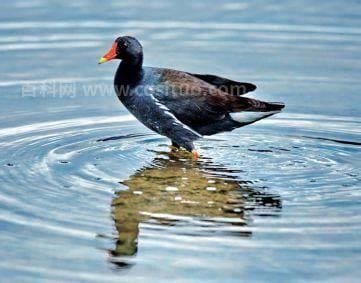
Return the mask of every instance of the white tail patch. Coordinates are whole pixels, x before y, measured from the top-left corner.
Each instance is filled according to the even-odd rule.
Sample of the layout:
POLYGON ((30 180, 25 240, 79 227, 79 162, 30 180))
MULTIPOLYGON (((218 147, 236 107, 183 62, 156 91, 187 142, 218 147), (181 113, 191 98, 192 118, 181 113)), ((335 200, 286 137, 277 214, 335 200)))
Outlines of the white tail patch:
POLYGON ((230 113, 230 117, 235 121, 241 123, 250 123, 261 119, 264 117, 275 114, 280 112, 282 111, 276 110, 278 111, 260 112, 248 112, 246 111, 242 112, 238 112, 230 113))

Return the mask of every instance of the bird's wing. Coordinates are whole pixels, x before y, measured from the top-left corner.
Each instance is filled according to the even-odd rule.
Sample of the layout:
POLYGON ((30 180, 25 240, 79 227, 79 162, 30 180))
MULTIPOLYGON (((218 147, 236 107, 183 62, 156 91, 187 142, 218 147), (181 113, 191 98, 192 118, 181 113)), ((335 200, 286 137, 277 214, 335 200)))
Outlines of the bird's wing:
POLYGON ((160 79, 153 94, 156 99, 162 104, 166 106, 178 119, 187 125, 195 129, 199 126, 202 126, 223 119, 226 114, 243 111, 268 111, 269 104, 257 100, 230 94, 199 78, 184 72, 167 69, 159 69, 160 79))
POLYGON ((199 74, 187 73, 190 75, 198 78, 210 84, 223 91, 233 95, 242 95, 252 91, 256 90, 257 86, 251 83, 234 81, 229 79, 213 75, 205 74, 199 74))

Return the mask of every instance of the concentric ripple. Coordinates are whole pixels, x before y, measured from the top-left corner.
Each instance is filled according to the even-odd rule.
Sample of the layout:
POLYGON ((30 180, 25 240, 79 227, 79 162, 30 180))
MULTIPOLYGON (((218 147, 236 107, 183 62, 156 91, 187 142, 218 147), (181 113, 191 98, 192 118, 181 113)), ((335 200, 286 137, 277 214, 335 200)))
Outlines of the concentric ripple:
MULTIPOLYGON (((360 259, 354 256, 360 251, 359 233, 361 224, 358 212, 360 201, 360 148, 359 137, 361 122, 355 119, 308 115, 284 115, 229 133, 201 140, 197 143, 202 157, 197 161, 191 160, 185 152, 172 152, 166 139, 140 128, 131 116, 96 116, 37 123, 0 129, 0 148, 1 172, 0 219, 3 229, 1 240, 8 243, 4 251, 9 260, 0 265, 10 271, 15 269, 24 274, 84 279, 92 276, 91 266, 99 266, 99 259, 106 257, 118 268, 130 267, 129 272, 145 272, 150 268, 162 277, 168 268, 213 273, 209 266, 215 265, 227 272, 241 275, 244 271, 235 269, 235 265, 249 262, 249 257, 258 262, 251 270, 274 273, 279 264, 267 262, 269 253, 277 254, 281 264, 287 262, 288 269, 303 272, 303 266, 293 257, 297 248, 297 256, 308 263, 316 259, 325 263, 315 268, 315 272, 327 271, 337 276, 346 268, 339 265, 337 259, 341 254, 350 266, 358 264, 360 259), (13 256, 22 252, 14 236, 21 227, 25 249, 31 252, 32 263, 28 264, 26 255, 21 258, 13 256), (68 260, 59 272, 56 254, 68 260), (44 261, 50 258, 49 269, 43 271, 44 261), (80 257, 89 259, 83 266, 77 262, 80 257), (79 268, 84 270, 84 274, 79 273, 79 268)), ((104 278, 112 280, 113 276, 104 272, 104 278)))
POLYGON ((240 282, 356 282, 361 276, 360 160, 361 124, 360 116, 361 30, 359 1, 291 1, 237 1, 233 0, 185 1, 110 1, 80 0, 76 1, 12 0, 2 2, 0 29, 0 110, 0 274, 3 281, 20 282, 240 282), (196 142, 202 156, 196 163, 182 152, 171 152, 168 140, 150 132, 122 110, 114 94, 112 83, 115 65, 111 63, 97 67, 96 62, 116 36, 126 34, 139 38, 144 47, 146 65, 167 67, 197 73, 208 73, 254 83, 259 87, 254 97, 267 101, 283 101, 286 105, 285 113, 229 133, 196 142), (73 86, 75 91, 64 91, 63 86, 73 86))

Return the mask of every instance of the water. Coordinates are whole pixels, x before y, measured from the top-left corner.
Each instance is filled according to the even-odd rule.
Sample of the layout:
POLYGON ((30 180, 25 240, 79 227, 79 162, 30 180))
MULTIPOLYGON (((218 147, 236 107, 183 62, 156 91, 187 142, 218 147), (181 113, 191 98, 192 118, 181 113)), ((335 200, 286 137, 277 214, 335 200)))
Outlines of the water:
POLYGON ((361 111, 360 107, 361 41, 361 7, 359 1, 292 1, 285 2, 260 0, 251 2, 215 1, 200 2, 138 1, 77 1, 69 4, 38 0, 34 1, 2 1, 0 13, 0 93, 1 97, 0 112, 0 274, 4 280, 23 282, 43 281, 146 282, 241 282, 279 281, 356 282, 360 275, 361 254, 360 181, 361 111), (253 125, 196 142, 202 156, 196 163, 182 154, 170 152, 168 140, 152 133, 134 120, 116 99, 112 89, 112 78, 117 63, 95 65, 115 37, 121 34, 136 35, 144 45, 146 64, 203 73, 212 73, 258 84, 258 91, 251 96, 272 101, 284 101, 287 107, 283 113, 253 125), (110 88, 104 92, 90 91, 94 85, 110 88), (64 84, 70 87, 67 92, 60 89, 64 84))

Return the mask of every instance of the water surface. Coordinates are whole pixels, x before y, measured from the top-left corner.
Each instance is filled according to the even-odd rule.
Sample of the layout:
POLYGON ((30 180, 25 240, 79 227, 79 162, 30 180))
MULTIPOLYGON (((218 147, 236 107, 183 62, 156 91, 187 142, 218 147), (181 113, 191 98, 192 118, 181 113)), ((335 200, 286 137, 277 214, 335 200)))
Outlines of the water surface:
POLYGON ((38 0, 30 1, 2 1, 0 28, 0 100, 0 275, 14 282, 52 281, 137 282, 248 282, 279 281, 356 282, 360 275, 361 254, 360 181, 361 109, 360 91, 361 57, 361 7, 359 1, 317 1, 254 1, 250 2, 222 1, 192 2, 146 1, 128 2, 78 1, 68 4, 38 0), (96 66, 97 59, 106 51, 114 37, 122 34, 136 35, 144 44, 146 64, 203 73, 212 73, 258 84, 257 92, 250 96, 272 101, 284 101, 287 106, 283 113, 250 126, 196 142, 202 156, 198 161, 191 160, 182 152, 171 151, 168 140, 147 130, 122 107, 113 93, 112 78, 117 63, 96 66), (98 84, 103 88, 102 92, 93 86, 98 84))

